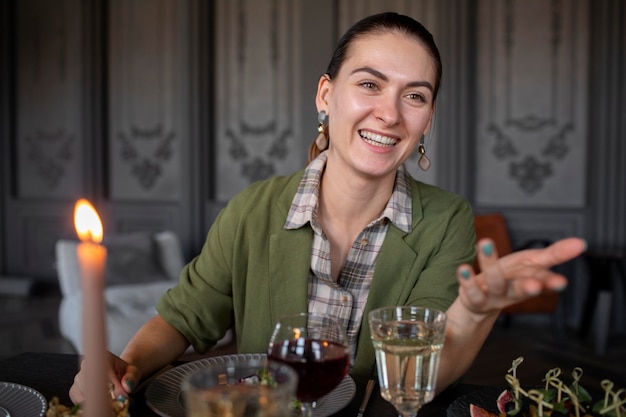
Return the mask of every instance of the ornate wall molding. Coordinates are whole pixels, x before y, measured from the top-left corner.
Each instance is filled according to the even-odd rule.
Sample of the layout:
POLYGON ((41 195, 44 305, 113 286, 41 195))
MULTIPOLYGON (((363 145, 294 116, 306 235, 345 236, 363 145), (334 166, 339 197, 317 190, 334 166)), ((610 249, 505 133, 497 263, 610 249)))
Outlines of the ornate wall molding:
POLYGON ((583 207, 585 200, 585 160, 587 125, 587 90, 589 25, 586 0, 565 1, 521 0, 482 0, 479 5, 479 25, 477 154, 476 199, 479 204, 501 206, 583 207))
POLYGON ((56 2, 49 2, 33 0, 16 1, 17 24, 16 51, 16 135, 18 195, 22 198, 65 198, 73 196, 82 185, 80 172, 82 165, 80 157, 83 147, 81 135, 82 127, 81 117, 82 101, 80 80, 83 76, 81 65, 82 38, 81 0, 63 0, 56 2))
POLYGON ((181 153, 187 139, 188 124, 187 115, 189 93, 185 82, 188 70, 188 40, 186 36, 187 2, 170 0, 138 1, 115 0, 110 2, 110 122, 108 147, 110 158, 110 193, 112 198, 118 200, 146 200, 177 201, 181 195, 182 161, 181 153))
POLYGON ((218 0, 216 4, 216 114, 217 172, 216 197, 218 201, 226 201, 250 183, 277 174, 292 172, 302 166, 301 150, 302 132, 299 112, 301 103, 300 78, 301 47, 300 42, 300 0, 218 0))
POLYGON ((157 184, 164 172, 162 165, 166 164, 173 156, 175 149, 172 142, 177 139, 174 131, 164 132, 162 125, 158 125, 151 129, 142 129, 136 126, 131 125, 128 132, 119 132, 117 138, 120 142, 119 147, 119 158, 127 165, 132 167, 131 174, 140 186, 145 190, 150 190, 157 184), (143 146, 150 141, 154 146, 143 146))

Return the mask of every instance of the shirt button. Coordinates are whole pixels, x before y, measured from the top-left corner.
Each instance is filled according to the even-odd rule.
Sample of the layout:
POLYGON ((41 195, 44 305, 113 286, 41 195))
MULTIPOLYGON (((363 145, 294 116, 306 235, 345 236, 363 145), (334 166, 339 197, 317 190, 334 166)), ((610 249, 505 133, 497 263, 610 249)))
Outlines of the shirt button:
POLYGON ((366 246, 369 242, 370 241, 366 238, 362 238, 360 242, 360 243, 362 246, 366 246))
POLYGON ((348 301, 348 297, 346 295, 342 295, 341 299, 342 303, 346 303, 348 301))

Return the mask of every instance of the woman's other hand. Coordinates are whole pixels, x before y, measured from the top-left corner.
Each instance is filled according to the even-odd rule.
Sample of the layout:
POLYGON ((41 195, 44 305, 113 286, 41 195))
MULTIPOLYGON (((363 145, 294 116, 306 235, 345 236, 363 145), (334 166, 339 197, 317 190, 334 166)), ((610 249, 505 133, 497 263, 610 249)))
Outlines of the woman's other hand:
MULTIPOLYGON (((138 368, 129 364, 114 354, 107 352, 108 365, 108 375, 110 383, 114 385, 114 394, 115 398, 128 398, 130 394, 136 386, 141 377, 138 368)), ((81 363, 79 372, 75 375, 74 382, 69 391, 70 399, 76 404, 84 401, 85 383, 85 372, 84 368, 85 364, 84 359, 81 363)))
POLYGON ((478 243, 478 253, 477 258, 481 273, 475 274, 470 265, 463 265, 458 268, 457 274, 460 285, 459 290, 459 298, 468 310, 478 314, 486 314, 494 312, 537 295, 547 290, 562 291, 567 285, 567 278, 549 269, 572 259, 583 253, 586 248, 586 242, 578 238, 567 238, 556 242, 546 248, 522 250, 499 258, 493 241, 489 239, 481 239, 478 243))

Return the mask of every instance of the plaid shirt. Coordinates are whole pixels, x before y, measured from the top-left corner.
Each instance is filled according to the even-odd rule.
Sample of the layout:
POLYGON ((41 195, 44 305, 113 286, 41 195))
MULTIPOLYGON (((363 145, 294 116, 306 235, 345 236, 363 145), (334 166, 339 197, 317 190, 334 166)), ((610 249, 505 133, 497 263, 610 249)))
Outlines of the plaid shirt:
POLYGON ((403 165, 398 169, 393 192, 381 216, 372 222, 362 230, 354 241, 336 283, 331 274, 330 245, 317 219, 318 197, 321 178, 327 159, 327 152, 323 152, 318 158, 311 162, 305 171, 293 200, 284 227, 288 229, 297 229, 310 223, 314 233, 311 258, 311 268, 309 278, 309 311, 320 313, 338 318, 346 331, 352 354, 354 356, 364 309, 373 277, 377 258, 385 238, 390 221, 401 230, 409 233, 411 229, 412 208, 411 203, 411 194, 406 170, 403 165))

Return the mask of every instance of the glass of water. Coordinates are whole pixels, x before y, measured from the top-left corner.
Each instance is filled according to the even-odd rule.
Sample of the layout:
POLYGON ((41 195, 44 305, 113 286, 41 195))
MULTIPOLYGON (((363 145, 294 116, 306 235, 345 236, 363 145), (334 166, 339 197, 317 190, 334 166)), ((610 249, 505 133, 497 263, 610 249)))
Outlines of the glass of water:
POLYGON ((402 417, 414 417, 422 406, 431 401, 434 397, 441 350, 445 339, 446 313, 435 309, 413 306, 396 306, 377 309, 370 312, 368 316, 372 341, 376 354, 376 360, 381 396, 393 405, 402 417))

